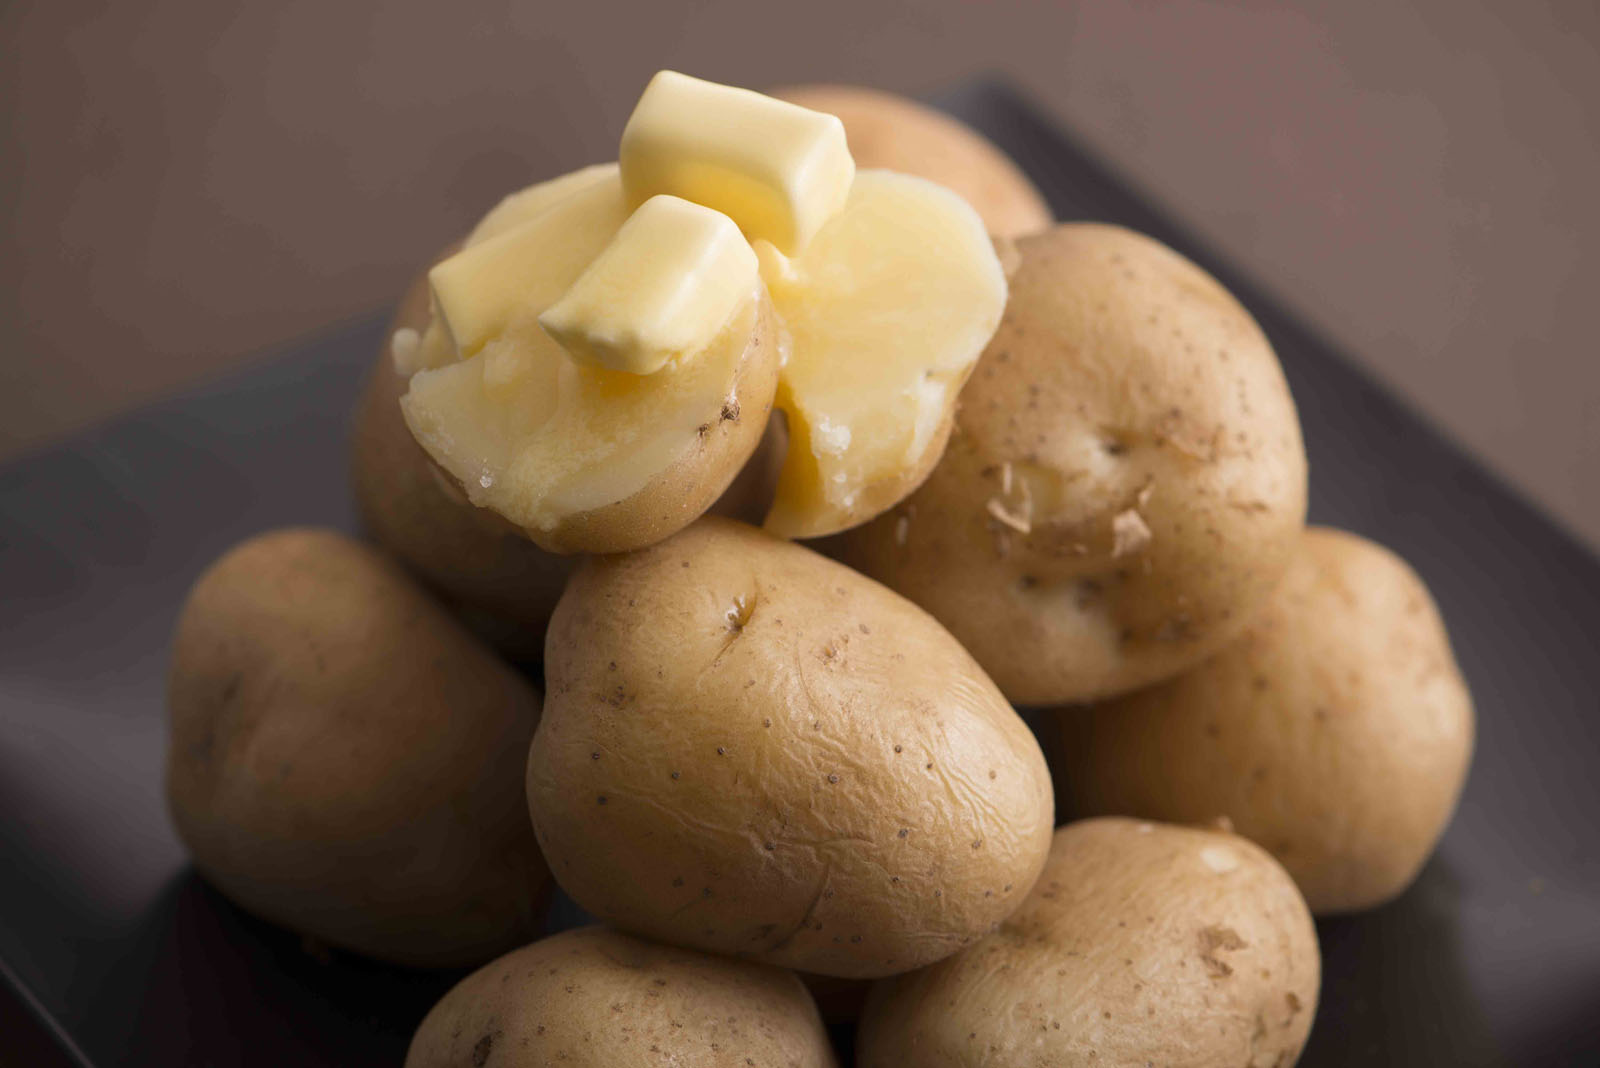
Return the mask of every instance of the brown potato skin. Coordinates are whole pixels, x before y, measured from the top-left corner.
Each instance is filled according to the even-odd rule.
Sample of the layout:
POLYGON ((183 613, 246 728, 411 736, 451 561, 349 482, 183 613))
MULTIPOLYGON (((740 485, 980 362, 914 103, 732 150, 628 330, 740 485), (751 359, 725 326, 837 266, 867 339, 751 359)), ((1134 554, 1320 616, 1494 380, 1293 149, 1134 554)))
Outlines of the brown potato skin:
POLYGON ((1234 834, 1102 818, 1071 824, 1057 830, 1045 872, 1026 901, 993 936, 934 966, 875 984, 861 1021, 857 1049, 860 1068, 1099 1068, 1110 1065, 1293 1066, 1310 1031, 1320 987, 1320 956, 1312 920, 1292 881, 1268 854, 1234 834))
POLYGON ((810 996, 795 975, 772 967, 653 944, 598 926, 564 932, 507 954, 462 980, 432 1009, 415 1034, 405 1062, 406 1068, 541 1068, 556 1064, 578 1068, 641 1068, 668 1065, 738 1068, 759 1065, 786 1068, 835 1068, 837 1062, 810 996))
POLYGON ((1097 224, 1066 224, 1016 243, 1020 257, 1004 319, 961 395, 954 433, 940 463, 915 494, 885 515, 820 545, 834 556, 922 605, 951 630, 1015 703, 1049 705, 1118 694, 1174 675, 1223 647, 1259 609, 1285 568, 1304 524, 1307 472, 1297 415, 1275 355, 1248 313, 1209 276, 1161 244, 1125 229, 1097 224), (1032 504, 1026 531, 1006 525, 991 509, 1016 517, 1032 504), (1145 527, 1144 544, 1116 536, 1124 521, 1145 527))
MULTIPOLYGON (((521 530, 489 509, 476 507, 416 441, 405 422, 399 404, 408 380, 395 371, 388 344, 398 328, 424 331, 432 315, 426 272, 418 275, 403 298, 369 376, 352 422, 351 481, 363 529, 452 605, 470 627, 513 658, 530 662, 540 660, 549 617, 578 558, 546 551, 529 540, 521 530)), ((774 419, 756 452, 710 510, 757 522, 771 502, 782 452, 781 421, 774 419)), ((456 251, 454 246, 437 257, 441 260, 456 251)))
POLYGON ((1449 822, 1464 783, 1473 746, 1474 708, 1436 607, 1421 579, 1392 552, 1352 534, 1317 527, 1307 531, 1288 572, 1265 609, 1233 644, 1198 668, 1150 689, 1062 715, 1058 767, 1065 806, 1075 814, 1117 813, 1183 822, 1227 817, 1238 832, 1258 842, 1286 866, 1316 914, 1357 911, 1387 902, 1412 882, 1449 822))
POLYGON ((1054 218, 1042 194, 1007 155, 975 130, 937 110, 904 97, 874 89, 834 85, 807 85, 775 89, 771 95, 811 109, 836 115, 845 125, 849 147, 858 167, 888 169, 915 175, 940 183, 964 198, 979 214, 991 234, 1008 238, 1038 232, 1051 226, 1054 218))
POLYGON ((548 702, 528 760, 528 797, 536 829, 560 885, 590 913, 642 936, 840 977, 874 977, 913 968, 947 955, 993 928, 1027 891, 1043 862, 1053 822, 1053 796, 1036 740, 976 664, 928 615, 873 583, 801 547, 730 521, 706 517, 670 541, 633 555, 591 559, 576 573, 555 613, 546 643, 548 702))
POLYGON ((174 824, 204 876, 246 910, 358 953, 397 963, 438 967, 478 963, 532 936, 550 880, 527 817, 523 791, 524 756, 539 715, 539 693, 461 628, 446 611, 376 550, 331 531, 288 529, 257 536, 224 555, 196 582, 177 624, 169 677, 170 732, 166 787, 174 824))

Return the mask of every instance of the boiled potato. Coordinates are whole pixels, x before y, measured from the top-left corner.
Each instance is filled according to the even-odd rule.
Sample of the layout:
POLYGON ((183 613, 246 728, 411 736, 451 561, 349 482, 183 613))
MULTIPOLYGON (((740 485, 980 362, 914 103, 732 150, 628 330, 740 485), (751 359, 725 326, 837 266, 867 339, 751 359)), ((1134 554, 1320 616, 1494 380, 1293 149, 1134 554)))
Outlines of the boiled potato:
POLYGON ((405 1068, 464 1068, 468 1065, 531 1068, 558 1064, 572 1068, 643 1068, 669 1064, 709 1068, 830 1068, 837 1063, 811 998, 795 975, 776 968, 648 943, 598 926, 565 932, 509 953, 462 980, 427 1015, 412 1040, 405 1068))
POLYGON ((428 966, 476 963, 527 940, 534 931, 549 879, 526 814, 522 768, 541 705, 536 691, 461 628, 445 610, 377 552, 334 532, 296 529, 259 535, 223 556, 194 585, 177 625, 169 679, 170 732, 166 788, 172 817, 201 874, 245 909, 338 946, 389 961, 428 966))
POLYGON ((1005 318, 962 394, 955 432, 940 463, 918 491, 887 514, 826 544, 825 550, 920 604, 948 627, 1015 703, 1045 705, 1111 695, 1170 677, 1221 648, 1254 616, 1281 575, 1303 527, 1307 471, 1297 416, 1276 357, 1248 313, 1214 279, 1152 239, 1113 226, 1071 223, 1022 241, 1005 318))
POLYGON ((931 179, 961 195, 980 215, 990 233, 1004 237, 1015 237, 1047 229, 1054 219, 1042 195, 1010 158, 988 140, 964 124, 936 110, 909 99, 879 90, 839 85, 808 85, 776 89, 773 95, 808 108, 837 115, 846 128, 849 147, 858 167, 890 169, 931 179))
MULTIPOLYGON (((365 531, 455 607, 469 625, 515 659, 540 660, 549 617, 578 558, 545 551, 493 510, 472 505, 458 485, 433 462, 407 428, 399 405, 408 380, 397 371, 387 338, 423 333, 430 319, 427 277, 419 274, 401 303, 357 407, 352 432, 352 485, 365 531)), ((709 511, 759 523, 771 503, 785 449, 781 420, 773 418, 754 454, 709 511)), ((542 184, 508 198, 484 221, 491 236, 540 204, 529 197, 544 188, 542 184)), ((584 170, 555 183, 590 174, 584 170)))
POLYGON ((875 984, 861 1022, 857 1055, 861 1068, 1097 1068, 1110 1065, 1273 1066, 1293 1066, 1310 1030, 1320 988, 1320 955, 1310 915, 1288 875, 1263 850, 1235 835, 1116 819, 1072 823, 1056 832, 1046 870, 1023 905, 994 935, 932 967, 875 984))
MULTIPOLYGON (((352 427, 351 479, 358 511, 368 533, 459 610, 468 624, 518 659, 537 660, 542 654, 544 629, 577 558, 546 552, 496 513, 473 505, 418 444, 403 420, 400 404, 408 380, 396 371, 386 343, 367 379, 352 427)), ((386 339, 397 331, 423 331, 429 319, 429 298, 426 276, 419 276, 403 299, 386 339)))
POLYGON ((991 930, 1029 890, 1047 851, 1054 808, 1048 773, 1035 739, 982 671, 945 631, 914 605, 811 551, 731 521, 707 517, 667 542, 635 554, 590 559, 575 574, 555 612, 546 645, 547 706, 529 756, 528 799, 537 832, 559 882, 588 912, 646 937, 836 976, 872 977, 909 969, 946 956, 991 930))
POLYGON ((1060 767, 1067 806, 1081 814, 1118 813, 1187 822, 1223 817, 1279 858, 1318 914, 1366 909, 1392 898, 1409 885, 1437 842, 1460 795, 1473 743, 1473 707, 1439 614, 1425 586, 1402 559, 1355 535, 1324 529, 1308 530, 1280 587, 1243 635, 1215 658, 1162 685, 1062 716, 1060 767))

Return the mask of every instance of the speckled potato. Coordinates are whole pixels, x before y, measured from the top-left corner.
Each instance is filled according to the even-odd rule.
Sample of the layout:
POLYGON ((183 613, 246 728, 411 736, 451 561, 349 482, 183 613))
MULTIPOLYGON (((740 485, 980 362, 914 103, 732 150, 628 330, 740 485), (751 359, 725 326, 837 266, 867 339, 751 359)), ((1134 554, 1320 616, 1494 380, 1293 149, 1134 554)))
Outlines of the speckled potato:
POLYGON ((1235 829, 1271 851, 1295 879, 1316 914, 1366 909, 1395 897, 1413 880, 1447 824, 1463 786, 1473 744, 1473 708, 1436 607, 1418 575, 1390 551, 1349 533, 1314 528, 1306 532, 1287 574, 1267 606, 1241 637, 1216 657, 1165 684, 1062 716, 1059 769, 1067 806, 1079 814, 1118 813, 1187 822, 1227 817, 1235 829))
POLYGON ((894 510, 823 545, 826 551, 922 605, 950 629, 1015 703, 1044 706, 1116 694, 1172 676, 1223 647, 1256 613, 1281 575, 1303 528, 1307 471, 1297 416, 1274 352, 1248 313, 1215 281, 1184 258, 1149 238, 1110 225, 1068 224, 1016 243, 1021 257, 1004 320, 962 393, 956 427, 942 460, 919 490, 894 510))
POLYGON ((972 205, 993 235, 1012 237, 1043 231, 1053 223, 1052 213, 1040 192, 1009 157, 975 130, 937 110, 898 95, 866 88, 830 85, 808 85, 777 89, 772 95, 812 109, 837 115, 845 125, 849 147, 858 167, 891 169, 927 178, 954 190, 972 205))
POLYGON ((475 964, 532 937, 549 879, 526 813, 522 779, 526 753, 539 713, 539 695, 376 550, 329 531, 292 529, 261 535, 227 553, 198 580, 183 610, 174 640, 169 682, 170 733, 166 784, 171 815, 199 870, 226 895, 251 912, 350 950, 393 962, 432 966, 475 964))
POLYGON ((991 930, 1028 891, 1048 849, 1054 803, 1047 770, 1032 734, 973 660, 925 612, 812 551, 729 521, 707 517, 666 543, 632 555, 591 559, 576 573, 556 611, 546 643, 548 704, 529 756, 528 797, 537 832, 560 885, 591 914, 647 937, 835 976, 878 977, 938 960, 991 930))
POLYGON ((1196 1068, 1291 1068, 1310 1031, 1320 988, 1320 955, 1311 918, 1290 877, 1264 850, 1232 834, 1103 818, 1071 824, 1057 831, 1045 871, 1027 899, 993 936, 932 967, 875 984, 861 1022, 857 1049, 860 1068, 1103 1068, 1107 1066, 1181 1065, 1196 1068))
MULTIPOLYGON (((427 277, 419 274, 403 298, 356 409, 352 430, 352 487, 365 531, 454 606, 467 624, 511 656, 532 662, 541 658, 548 619, 578 558, 549 552, 532 543, 523 532, 491 510, 473 505, 455 482, 433 462, 405 424, 399 404, 408 382, 395 368, 387 340, 400 330, 424 331, 430 318, 427 277)), ((710 511, 758 523, 770 504, 784 450, 780 420, 773 420, 754 454, 710 511)))
POLYGON ((795 975, 778 969, 649 943, 597 926, 561 933, 508 954, 465 978, 433 1008, 414 1035, 405 1068, 541 1068, 557 1064, 574 1068, 645 1068, 672 1064, 708 1068, 833 1068, 837 1063, 811 998, 795 975))

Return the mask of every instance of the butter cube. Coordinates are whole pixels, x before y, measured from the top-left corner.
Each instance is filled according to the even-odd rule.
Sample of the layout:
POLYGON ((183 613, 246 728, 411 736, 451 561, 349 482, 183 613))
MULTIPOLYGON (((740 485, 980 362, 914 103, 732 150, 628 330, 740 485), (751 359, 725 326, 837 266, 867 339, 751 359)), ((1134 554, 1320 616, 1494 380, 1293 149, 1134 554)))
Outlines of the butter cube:
POLYGON ((646 200, 621 227, 614 238, 556 303, 538 318, 541 325, 576 361, 640 375, 653 374, 670 361, 704 350, 745 302, 753 298, 759 284, 757 256, 732 220, 720 212, 674 196, 658 195, 646 200))
POLYGON ((631 206, 659 194, 670 194, 713 208, 731 217, 750 240, 769 240, 784 255, 798 255, 822 226, 844 207, 856 171, 839 118, 743 89, 720 85, 664 70, 651 79, 624 131, 619 152, 623 187, 631 206))
POLYGON ((603 176, 560 199, 530 219, 468 247, 435 266, 428 274, 435 302, 458 358, 469 358, 523 316, 530 322, 557 300, 616 233, 628 216, 619 178, 603 176))

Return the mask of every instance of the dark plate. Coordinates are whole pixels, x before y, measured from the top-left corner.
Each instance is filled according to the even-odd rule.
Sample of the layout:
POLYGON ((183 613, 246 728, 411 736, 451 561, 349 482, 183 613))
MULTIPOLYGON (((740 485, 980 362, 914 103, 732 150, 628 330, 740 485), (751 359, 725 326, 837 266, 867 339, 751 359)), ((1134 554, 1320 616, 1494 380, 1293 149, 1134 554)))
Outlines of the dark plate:
MULTIPOLYGON (((382 320, 368 319, 309 342, 245 372, 0 469, 0 971, 75 1060, 92 1065, 398 1065, 415 1023, 455 976, 399 970, 306 950, 299 938, 243 915, 193 876, 167 822, 161 792, 164 733, 163 690, 167 638, 188 582, 227 546, 260 529, 299 522, 353 527, 345 480, 344 425, 362 373, 381 343, 382 320)), ((1409 558, 1435 591, 1479 706, 1478 753, 1458 817, 1417 884, 1395 904, 1365 916, 1322 923, 1324 999, 1303 1065, 1600 1065, 1600 562, 1452 446, 1001 86, 977 83, 947 94, 941 103, 991 136, 1035 177, 1063 219, 1115 220, 1160 237, 1213 270, 1254 312, 1281 355, 1299 405, 1313 470, 1312 519, 1368 534, 1409 558)), ((0 1062, 17 1055, 15 1005, 0 1015, 0 1062)))

